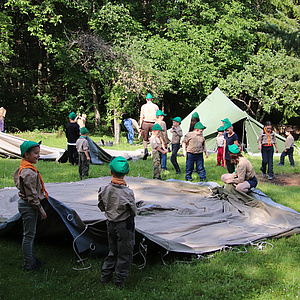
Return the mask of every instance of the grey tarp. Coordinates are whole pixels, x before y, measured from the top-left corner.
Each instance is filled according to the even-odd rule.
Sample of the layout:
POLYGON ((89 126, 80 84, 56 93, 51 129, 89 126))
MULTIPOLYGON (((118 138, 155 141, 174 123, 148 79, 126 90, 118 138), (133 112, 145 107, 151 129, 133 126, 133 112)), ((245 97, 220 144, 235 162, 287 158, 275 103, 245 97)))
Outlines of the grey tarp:
MULTIPOLYGON (((273 202, 259 190, 255 190, 260 200, 235 191, 228 191, 220 187, 214 188, 215 194, 209 186, 175 181, 168 182, 135 177, 126 177, 126 181, 133 190, 139 207, 139 214, 136 219, 136 231, 167 250, 176 252, 200 254, 221 249, 227 246, 238 245, 245 245, 263 239, 299 233, 300 229, 300 214, 273 202)), ((60 216, 74 238, 83 233, 76 241, 79 252, 89 249, 99 252, 99 248, 104 249, 105 239, 105 215, 97 208, 97 192, 100 186, 104 186, 110 181, 111 177, 102 177, 67 183, 50 183, 45 185, 52 198, 50 204, 60 216)), ((17 190, 13 188, 0 189, 0 217, 8 219, 13 218, 17 211, 17 190)), ((7 230, 8 223, 3 223, 0 227, 0 234, 7 230)), ((51 225, 53 232, 58 229, 58 221, 51 225)))

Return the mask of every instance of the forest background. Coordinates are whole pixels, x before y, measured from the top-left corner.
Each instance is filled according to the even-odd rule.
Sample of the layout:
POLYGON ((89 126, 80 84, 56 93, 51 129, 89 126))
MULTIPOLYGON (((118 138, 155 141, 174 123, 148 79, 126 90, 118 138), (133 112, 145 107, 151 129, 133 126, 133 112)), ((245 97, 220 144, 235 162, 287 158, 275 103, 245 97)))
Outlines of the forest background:
POLYGON ((204 100, 217 86, 241 108, 260 122, 270 120, 278 124, 299 125, 300 96, 300 10, 298 0, 245 0, 241 1, 193 0, 145 0, 99 1, 47 0, 43 1, 21 0, 5 0, 0 2, 0 106, 7 108, 6 123, 7 131, 41 129, 50 131, 59 129, 66 123, 68 115, 71 111, 88 114, 87 126, 90 131, 103 133, 112 132, 120 123, 125 114, 137 119, 141 105, 145 103, 145 97, 149 91, 153 95, 155 103, 171 117, 183 117, 204 100))

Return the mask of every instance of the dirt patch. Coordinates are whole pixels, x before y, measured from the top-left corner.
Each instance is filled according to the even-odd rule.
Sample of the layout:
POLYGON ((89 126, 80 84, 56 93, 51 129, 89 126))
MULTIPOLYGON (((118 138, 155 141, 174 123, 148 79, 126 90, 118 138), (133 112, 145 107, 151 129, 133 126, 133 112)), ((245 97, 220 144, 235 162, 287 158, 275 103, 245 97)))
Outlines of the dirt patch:
POLYGON ((258 181, 261 182, 266 182, 278 185, 296 186, 300 187, 300 174, 275 174, 273 180, 268 180, 268 178, 263 178, 261 174, 257 174, 258 181))

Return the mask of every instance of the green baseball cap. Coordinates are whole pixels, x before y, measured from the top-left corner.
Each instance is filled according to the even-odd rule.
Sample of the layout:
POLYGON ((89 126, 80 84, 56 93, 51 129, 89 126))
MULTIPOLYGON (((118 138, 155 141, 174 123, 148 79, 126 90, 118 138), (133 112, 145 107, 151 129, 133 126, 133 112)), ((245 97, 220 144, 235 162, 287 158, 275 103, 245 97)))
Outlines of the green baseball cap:
POLYGON ((117 157, 116 157, 110 162, 109 166, 111 171, 115 174, 119 176, 121 176, 126 175, 129 171, 129 165, 127 161, 124 157, 120 156, 117 157))
POLYGON ((239 148, 236 144, 231 144, 233 145, 228 146, 229 151, 234 154, 236 154, 240 153, 240 149, 239 148))
POLYGON ((76 116, 77 115, 73 112, 72 111, 69 115, 69 117, 71 120, 75 120, 76 116))
POLYGON ((25 141, 20 145, 21 155, 23 158, 24 156, 24 154, 30 150, 32 148, 38 146, 40 146, 41 142, 38 143, 33 141, 25 141))
POLYGON ((153 125, 152 130, 153 132, 153 130, 157 130, 164 131, 161 126, 162 125, 160 125, 157 123, 153 125))
POLYGON ((192 115, 192 118, 196 118, 200 119, 199 114, 196 112, 195 111, 192 115))
POLYGON ((163 111, 159 110, 156 112, 156 116, 162 116, 160 115, 166 116, 166 115, 163 111))
POLYGON ((229 119, 227 118, 222 119, 224 120, 220 120, 223 122, 229 122, 229 119))
POLYGON ((146 97, 146 99, 152 99, 153 98, 151 94, 149 92, 146 97))
POLYGON ((201 122, 197 122, 194 127, 194 129, 200 129, 204 130, 206 128, 201 122))
POLYGON ((223 128, 224 126, 224 130, 226 130, 233 125, 231 123, 230 121, 225 121, 223 128))
POLYGON ((179 123, 180 125, 181 123, 181 118, 180 117, 176 117, 171 120, 174 121, 175 121, 179 123))
POLYGON ((222 126, 221 126, 216 130, 219 132, 220 132, 224 131, 224 127, 222 126))
POLYGON ((89 133, 89 132, 86 127, 82 127, 80 130, 80 134, 84 135, 89 133))

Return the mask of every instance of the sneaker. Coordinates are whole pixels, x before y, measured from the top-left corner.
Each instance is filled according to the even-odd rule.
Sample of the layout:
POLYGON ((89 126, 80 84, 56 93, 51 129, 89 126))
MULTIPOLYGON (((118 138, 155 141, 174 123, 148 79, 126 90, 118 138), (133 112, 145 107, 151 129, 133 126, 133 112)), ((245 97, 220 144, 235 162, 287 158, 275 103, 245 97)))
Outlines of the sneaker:
POLYGON ((269 174, 268 178, 269 180, 273 180, 273 176, 270 176, 269 174))
POLYGON ((146 160, 149 154, 148 155, 148 150, 149 149, 145 148, 144 153, 144 155, 142 159, 145 160, 146 160))
POLYGON ((277 166, 284 166, 284 164, 278 163, 277 166))
POLYGON ((182 174, 181 170, 177 171, 176 170, 176 175, 182 174))

